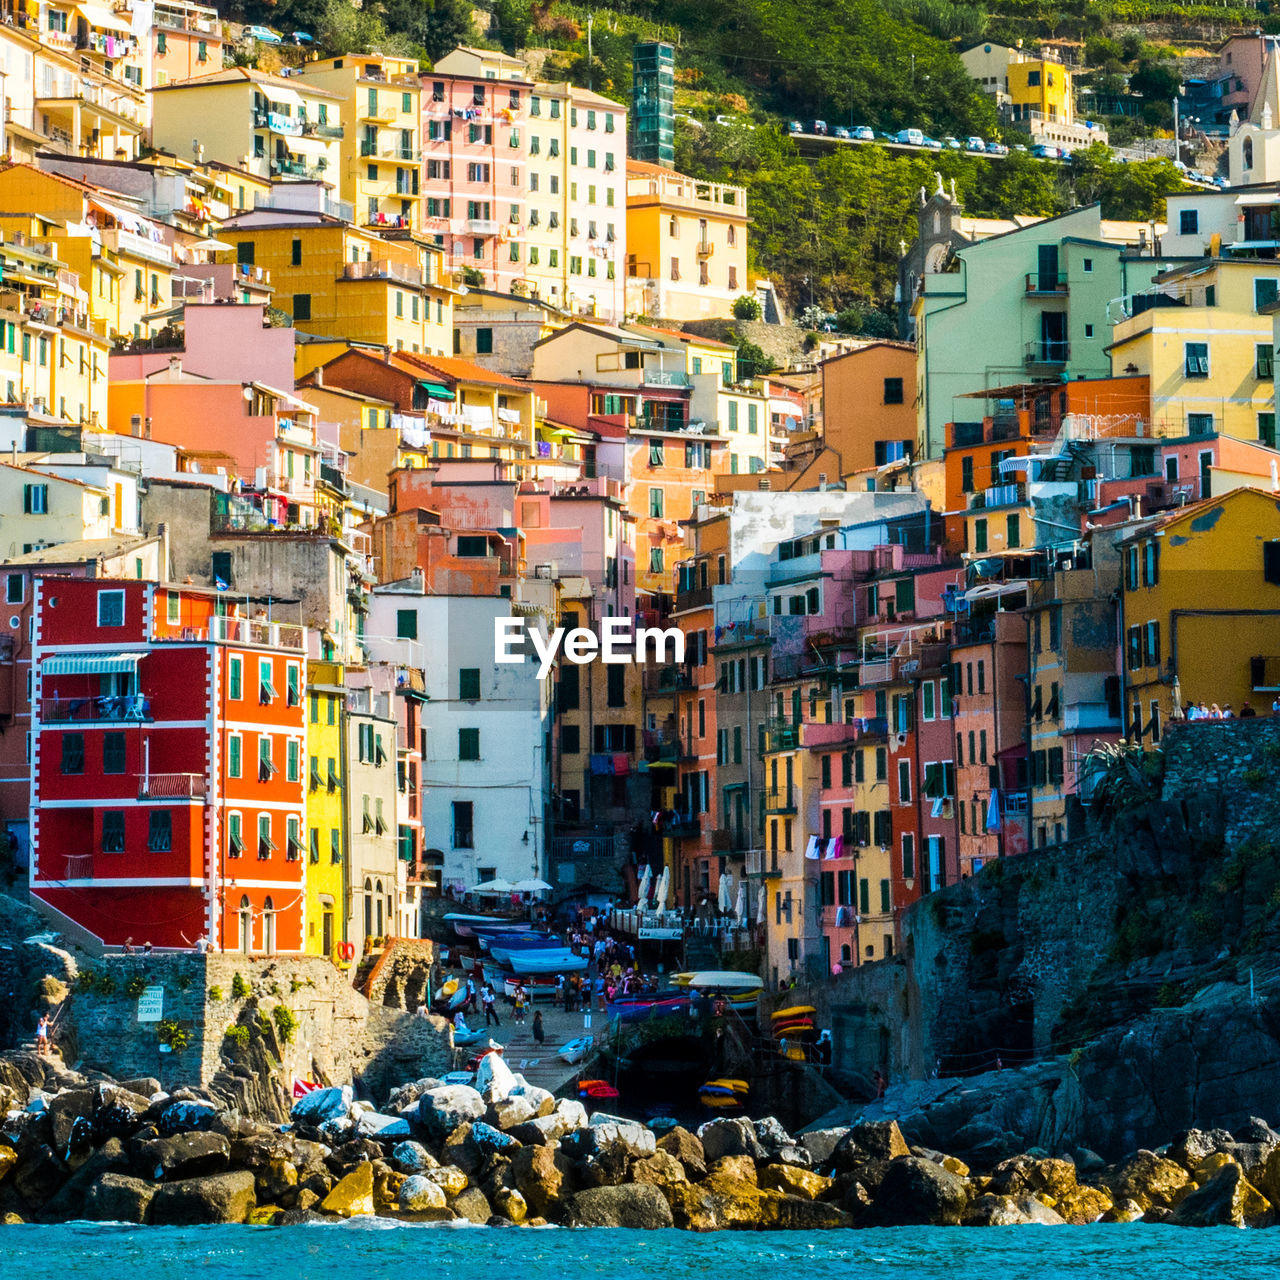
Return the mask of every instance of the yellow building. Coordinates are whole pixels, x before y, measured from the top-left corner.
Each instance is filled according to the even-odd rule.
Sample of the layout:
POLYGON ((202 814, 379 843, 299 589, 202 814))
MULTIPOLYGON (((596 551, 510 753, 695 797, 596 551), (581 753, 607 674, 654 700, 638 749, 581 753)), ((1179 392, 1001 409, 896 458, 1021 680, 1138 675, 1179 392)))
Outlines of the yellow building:
POLYGON ((159 86, 153 90, 153 146, 176 156, 237 165, 258 177, 277 180, 300 179, 329 182, 344 199, 341 145, 343 140, 342 99, 299 77, 283 78, 241 66, 159 86))
POLYGON ((308 663, 307 684, 309 702, 307 734, 308 768, 306 821, 309 860, 306 871, 305 951, 340 961, 338 944, 346 941, 344 898, 344 855, 347 845, 347 815, 343 756, 345 703, 344 668, 340 663, 313 661, 308 663))
POLYGON ((747 212, 745 187, 702 182, 650 163, 627 160, 626 230, 627 240, 626 313, 659 320, 688 320, 730 316, 733 301, 747 291, 747 212))
POLYGON ((219 231, 220 240, 235 245, 236 262, 268 271, 275 286, 275 306, 291 314, 298 329, 311 334, 385 346, 413 353, 438 355, 452 349, 453 290, 442 282, 440 251, 407 234, 390 240, 322 215, 262 208, 230 219, 219 231))
POLYGON ((1110 352, 1113 375, 1137 374, 1150 376, 1152 425, 1157 436, 1173 437, 1225 434, 1242 440, 1259 440, 1269 430, 1274 406, 1274 374, 1273 318, 1269 311, 1280 291, 1280 262, 1210 258, 1159 275, 1147 291, 1127 301, 1129 316, 1115 324, 1110 352))
POLYGON ((421 92, 416 60, 368 53, 305 63, 303 77, 289 79, 290 85, 308 82, 337 95, 343 101, 345 118, 349 124, 342 141, 342 197, 352 202, 358 224, 376 228, 421 229, 421 92))
POLYGON ((0 171, 0 226, 8 237, 19 232, 36 242, 52 241, 61 260, 80 277, 93 326, 103 328, 109 336, 141 337, 150 334, 157 323, 148 317, 171 307, 174 253, 162 225, 130 211, 121 201, 87 184, 21 164, 0 171))
POLYGON ((1280 507, 1274 494, 1242 487, 1218 497, 1142 521, 1118 543, 1123 563, 1121 634, 1125 736, 1157 743, 1172 712, 1175 693, 1184 702, 1230 705, 1238 715, 1247 700, 1259 714, 1267 714, 1280 692, 1280 637, 1276 601, 1280 593, 1280 507))
POLYGON ((1047 121, 1068 124, 1074 123, 1074 111, 1071 74, 1061 62, 1044 59, 1027 59, 1010 62, 1007 69, 1007 84, 1012 116, 1015 121, 1031 121, 1039 118, 1047 121))

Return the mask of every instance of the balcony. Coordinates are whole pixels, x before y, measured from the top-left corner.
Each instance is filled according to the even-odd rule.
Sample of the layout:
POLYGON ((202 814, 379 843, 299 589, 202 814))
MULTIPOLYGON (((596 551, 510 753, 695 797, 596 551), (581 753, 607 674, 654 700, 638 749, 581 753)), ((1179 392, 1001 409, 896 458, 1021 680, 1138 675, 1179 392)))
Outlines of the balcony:
POLYGON ((303 136, 339 140, 344 137, 344 126, 310 121, 304 121, 302 130, 303 136))
POLYGON ((96 722, 147 722, 152 719, 149 698, 136 694, 104 697, 44 698, 40 705, 41 724, 96 722))
POLYGON ((756 879, 780 879, 782 874, 778 864, 778 854, 776 850, 770 852, 763 849, 752 849, 747 852, 745 860, 744 873, 747 878, 756 879))
POLYGON ((206 795, 206 783, 203 775, 184 773, 146 775, 139 780, 138 796, 139 800, 148 799, 182 799, 203 800, 206 795))
POLYGON ((678 816, 663 829, 663 835, 675 840, 688 839, 698 839, 701 833, 700 820, 696 817, 687 817, 683 815, 678 816))
POLYGON ((672 694, 681 691, 693 690, 697 685, 691 670, 686 667, 672 667, 648 668, 643 673, 642 682, 643 692, 648 695, 672 694))
POLYGON ((710 240, 703 239, 696 245, 696 251, 698 259, 705 259, 709 258, 713 255, 715 246, 710 240))
POLYGON ((421 151, 410 148, 394 147, 382 149, 381 158, 389 161, 405 163, 419 163, 423 157, 421 151))
POLYGON ((785 721, 767 721, 765 739, 765 752, 772 752, 798 749, 800 735, 799 726, 785 721))
POLYGON ((324 180, 325 166, 308 164, 302 158, 290 157, 285 159, 279 159, 272 162, 270 167, 273 176, 293 177, 312 180, 324 180))
POLYGON ((677 612, 707 607, 712 603, 712 587, 709 585, 677 590, 675 598, 675 608, 677 612))
POLYGON ((1069 343, 1064 340, 1044 340, 1026 344, 1024 359, 1024 364, 1028 369, 1039 368, 1059 368, 1067 363, 1069 356, 1069 343))
POLYGON ((122 228, 106 229, 100 233, 103 246, 109 250, 163 264, 171 265, 174 260, 172 247, 168 244, 155 241, 122 228))
POLYGON ((651 386, 674 387, 683 388, 692 386, 691 381, 686 372, 674 370, 650 369, 646 367, 643 372, 643 384, 651 386))
POLYGON ((266 127, 271 132, 289 136, 302 136, 304 124, 302 119, 278 112, 268 111, 266 115, 266 127))
POLYGON ((796 791, 794 786, 783 786, 776 788, 768 788, 765 792, 765 813, 780 814, 796 813, 796 791))
POLYGON ((479 236, 493 236, 499 234, 499 224, 496 220, 467 218, 464 223, 464 229, 469 234, 479 236))
POLYGON ((1031 272, 1026 274, 1024 290, 1026 295, 1035 297, 1058 296, 1065 296, 1069 290, 1066 273, 1042 272, 1031 272))
POLYGON ((305 650, 306 627, 298 625, 232 616, 216 616, 211 618, 209 627, 187 627, 168 636, 156 636, 157 641, 186 642, 207 642, 250 645, 286 649, 300 652, 305 650))
POLYGON ((1026 484, 1021 481, 988 487, 979 493, 972 494, 969 498, 969 510, 976 510, 1023 504, 1027 501, 1026 484))
POLYGON ((390 280, 409 285, 418 286, 423 283, 422 272, 415 266, 382 260, 344 264, 341 278, 348 280, 372 280, 379 279, 390 280))

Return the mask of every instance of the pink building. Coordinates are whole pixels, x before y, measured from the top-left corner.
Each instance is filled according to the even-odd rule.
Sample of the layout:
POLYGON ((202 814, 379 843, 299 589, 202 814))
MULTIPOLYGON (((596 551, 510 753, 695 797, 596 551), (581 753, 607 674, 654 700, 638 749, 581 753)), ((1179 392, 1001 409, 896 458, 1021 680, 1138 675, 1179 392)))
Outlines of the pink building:
POLYGON ((525 166, 523 137, 532 86, 529 82, 424 72, 422 106, 424 229, 445 251, 450 269, 472 268, 484 272, 488 286, 506 292, 524 273, 519 251, 524 219, 525 166))

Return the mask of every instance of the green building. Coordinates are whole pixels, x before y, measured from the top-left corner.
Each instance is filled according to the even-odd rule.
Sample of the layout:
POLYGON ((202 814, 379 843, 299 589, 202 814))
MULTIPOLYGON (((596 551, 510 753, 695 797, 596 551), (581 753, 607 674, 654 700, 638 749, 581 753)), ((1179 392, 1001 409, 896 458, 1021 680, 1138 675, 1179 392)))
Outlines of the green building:
POLYGON ((631 132, 630 149, 631 158, 674 168, 674 49, 672 45, 659 42, 642 42, 635 45, 633 51, 633 100, 630 121, 631 132))

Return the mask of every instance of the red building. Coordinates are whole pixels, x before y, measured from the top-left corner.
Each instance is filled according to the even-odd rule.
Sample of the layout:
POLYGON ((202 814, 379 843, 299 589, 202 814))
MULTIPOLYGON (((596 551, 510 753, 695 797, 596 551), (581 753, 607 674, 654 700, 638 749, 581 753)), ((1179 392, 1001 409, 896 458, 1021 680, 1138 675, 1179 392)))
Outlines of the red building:
POLYGON ((270 618, 269 603, 193 588, 152 583, 43 577, 36 580, 34 616, 30 889, 36 902, 108 944, 149 941, 159 947, 188 947, 206 932, 214 949, 293 953, 303 950, 306 628, 270 618))

